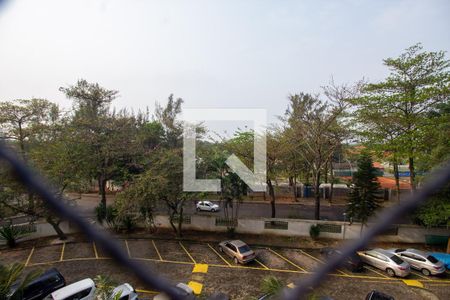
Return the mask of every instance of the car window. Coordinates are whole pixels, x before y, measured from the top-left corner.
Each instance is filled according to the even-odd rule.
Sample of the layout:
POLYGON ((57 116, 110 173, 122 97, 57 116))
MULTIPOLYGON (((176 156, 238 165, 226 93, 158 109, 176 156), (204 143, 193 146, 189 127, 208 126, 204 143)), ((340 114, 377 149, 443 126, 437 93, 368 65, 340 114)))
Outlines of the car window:
POLYGON ((401 265, 404 261, 400 258, 395 255, 394 254, 391 258, 397 265, 401 265))
POLYGON ((426 258, 432 263, 438 263, 439 262, 438 259, 437 260, 434 256, 430 255, 426 258))
POLYGON ((239 247, 239 251, 240 253, 244 253, 252 250, 250 248, 248 245, 244 245, 244 246, 239 247))
POLYGON ((232 251, 237 252, 237 250, 235 246, 231 244, 226 245, 232 250, 232 251))
POLYGON ((129 299, 129 295, 125 295, 127 296, 123 296, 118 299, 120 300, 128 300, 129 299))

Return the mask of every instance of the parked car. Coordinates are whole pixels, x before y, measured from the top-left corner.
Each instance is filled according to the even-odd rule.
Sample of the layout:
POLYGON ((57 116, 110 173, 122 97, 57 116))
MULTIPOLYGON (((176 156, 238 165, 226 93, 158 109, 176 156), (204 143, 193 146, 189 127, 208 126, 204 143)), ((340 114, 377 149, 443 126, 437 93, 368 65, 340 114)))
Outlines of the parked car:
POLYGON ((219 244, 219 250, 233 258, 233 261, 237 264, 239 263, 244 264, 250 262, 256 258, 255 252, 251 250, 249 246, 240 240, 232 240, 230 241, 224 241, 219 244))
POLYGON ((446 268, 446 269, 450 269, 450 254, 445 253, 441 253, 438 252, 434 253, 429 253, 443 263, 446 268))
MULTIPOLYGON (((345 258, 345 261, 343 265, 346 269, 352 272, 362 272, 364 268, 364 265, 361 259, 358 255, 357 253, 353 253, 353 254, 345 258)), ((320 250, 320 253, 326 257, 326 258, 330 258, 336 255, 340 255, 341 254, 340 250, 333 248, 329 247, 325 247, 320 250)))
POLYGON ((52 293, 45 298, 47 300, 76 300, 74 299, 81 300, 91 300, 95 299, 95 293, 96 289, 95 284, 93 280, 89 278, 73 283, 62 288, 52 293))
MULTIPOLYGON (((193 292, 192 288, 187 285, 183 283, 179 283, 175 286, 180 290, 181 295, 183 295, 186 297, 191 295, 192 296, 193 296, 193 292)), ((170 300, 171 298, 167 295, 164 293, 160 293, 153 298, 153 300, 170 300)), ((186 298, 184 299, 188 299, 190 298, 186 298)))
POLYGON ((198 211, 206 211, 215 212, 220 210, 219 205, 213 203, 209 201, 199 201, 196 205, 197 212, 198 211))
POLYGON ((411 268, 421 271, 425 276, 433 275, 437 275, 441 274, 445 272, 445 268, 444 264, 432 255, 426 252, 414 249, 388 249, 391 253, 395 254, 410 264, 411 268))
POLYGON ((130 284, 126 283, 125 283, 116 287, 113 291, 113 294, 112 292, 113 297, 119 294, 120 292, 120 296, 119 300, 138 300, 138 296, 135 290, 130 284))
POLYGON ((394 254, 386 250, 380 249, 379 248, 375 249, 357 252, 363 262, 374 267, 384 271, 390 276, 407 277, 410 273, 410 265, 394 254))
MULTIPOLYGON (((57 290, 65 286, 66 284, 65 280, 61 273, 55 268, 51 268, 38 277, 31 281, 20 293, 21 299, 26 300, 39 300, 43 299, 52 292, 57 290)), ((19 286, 19 284, 14 284, 11 290, 11 296, 19 286)))
POLYGON ((394 297, 391 296, 383 293, 376 290, 373 290, 369 293, 368 293, 365 299, 368 300, 395 300, 394 297))

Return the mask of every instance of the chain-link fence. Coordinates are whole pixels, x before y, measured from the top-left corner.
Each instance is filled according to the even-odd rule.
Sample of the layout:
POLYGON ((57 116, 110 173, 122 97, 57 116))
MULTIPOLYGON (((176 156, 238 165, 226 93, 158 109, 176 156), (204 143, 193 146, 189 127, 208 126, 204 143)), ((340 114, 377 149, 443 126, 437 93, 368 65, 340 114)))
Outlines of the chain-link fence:
MULTIPOLYGON (((119 246, 117 242, 106 233, 95 228, 78 215, 72 208, 66 205, 64 201, 53 193, 51 187, 17 156, 14 152, 7 148, 5 142, 0 142, 0 159, 7 161, 17 177, 27 188, 43 198, 55 213, 73 223, 90 239, 103 248, 114 260, 133 273, 147 286, 166 293, 173 299, 195 299, 195 296, 185 296, 173 285, 151 269, 129 258, 127 253, 119 246)), ((450 181, 450 163, 448 163, 429 175, 425 185, 396 206, 385 210, 379 217, 377 222, 362 235, 360 239, 350 242, 342 248, 339 255, 334 256, 325 264, 320 267, 313 273, 307 277, 296 281, 294 289, 285 289, 277 296, 281 299, 291 300, 304 298, 317 286, 322 283, 327 275, 340 266, 346 257, 368 245, 375 236, 389 229, 392 223, 406 213, 410 212, 450 181)), ((209 299, 219 299, 212 295, 209 299)))

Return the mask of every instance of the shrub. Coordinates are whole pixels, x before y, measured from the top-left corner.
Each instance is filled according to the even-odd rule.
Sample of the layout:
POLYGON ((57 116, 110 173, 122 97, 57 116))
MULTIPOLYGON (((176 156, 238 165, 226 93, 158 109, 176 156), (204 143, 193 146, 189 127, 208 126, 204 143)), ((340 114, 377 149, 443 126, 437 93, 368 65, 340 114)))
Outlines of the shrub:
POLYGON ((19 238, 27 234, 28 232, 22 228, 14 226, 13 226, 11 222, 9 224, 5 225, 3 225, 0 229, 0 239, 5 240, 8 246, 8 247, 12 248, 16 246, 16 243, 19 238))
POLYGON ((320 226, 316 224, 312 224, 314 225, 311 225, 309 233, 310 233, 311 238, 315 239, 319 237, 320 233, 320 226))
POLYGON ((105 204, 101 202, 98 206, 95 207, 95 212, 97 220, 100 224, 102 224, 106 217, 106 209, 107 209, 105 204))

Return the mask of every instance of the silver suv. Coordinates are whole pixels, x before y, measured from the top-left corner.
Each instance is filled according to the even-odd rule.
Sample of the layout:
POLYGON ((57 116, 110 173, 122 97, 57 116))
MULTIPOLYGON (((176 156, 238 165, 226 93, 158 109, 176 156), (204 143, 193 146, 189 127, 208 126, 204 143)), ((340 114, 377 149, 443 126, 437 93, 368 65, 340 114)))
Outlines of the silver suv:
POLYGON ((395 276, 404 277, 408 276, 410 273, 410 265, 391 252, 379 248, 375 249, 357 252, 358 254, 365 263, 384 271, 391 277, 395 276))
POLYGON ((445 268, 444 264, 433 256, 426 252, 414 249, 389 249, 388 251, 398 256, 402 259, 409 263, 411 267, 422 272, 426 276, 433 275, 437 275, 441 274, 445 272, 445 268))
POLYGON ((248 245, 243 242, 239 240, 234 240, 230 241, 224 241, 220 243, 219 244, 219 250, 233 258, 233 260, 236 264, 239 263, 244 264, 249 262, 255 259, 256 256, 254 251, 252 251, 248 245))

